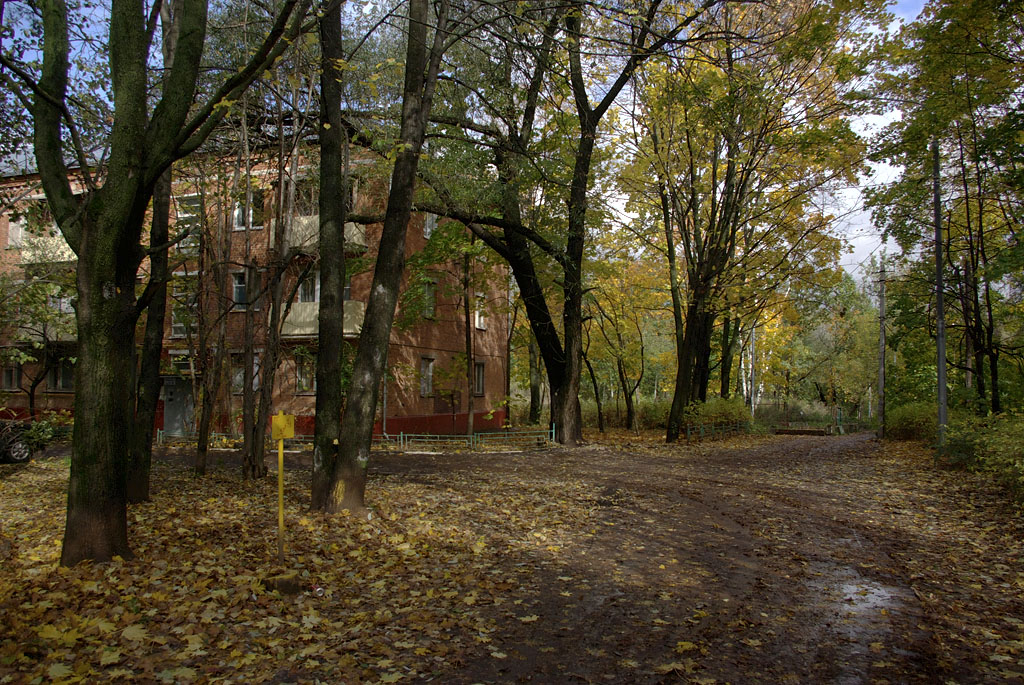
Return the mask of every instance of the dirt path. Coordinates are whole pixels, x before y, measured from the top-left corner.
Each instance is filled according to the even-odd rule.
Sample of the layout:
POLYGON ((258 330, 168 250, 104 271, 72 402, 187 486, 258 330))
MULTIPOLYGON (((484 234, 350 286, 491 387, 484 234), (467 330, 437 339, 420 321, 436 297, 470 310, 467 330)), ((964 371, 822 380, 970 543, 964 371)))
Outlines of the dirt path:
POLYGON ((153 500, 129 509, 134 559, 57 569, 69 467, 60 453, 0 470, 0 682, 128 682, 361 683, 390 682, 493 683, 1024 683, 1024 526, 1019 512, 985 476, 937 470, 927 449, 908 443, 879 443, 867 435, 819 437, 737 437, 705 444, 665 446, 653 435, 534 452, 427 454, 374 453, 367 493, 374 518, 309 513, 309 456, 289 454, 286 472, 287 565, 311 590, 288 595, 267 590, 261 580, 280 571, 276 555, 276 479, 241 481, 235 455, 215 455, 207 478, 193 478, 185 451, 163 454, 153 468, 153 500))
POLYGON ((721 443, 679 450, 662 446, 604 446, 509 455, 389 455, 376 461, 378 476, 440 483, 457 472, 463 488, 478 480, 503 479, 526 491, 569 482, 565 495, 590 498, 584 527, 570 525, 554 545, 505 555, 503 564, 523 578, 512 603, 502 602, 489 609, 497 627, 484 648, 443 678, 447 682, 935 682, 950 678, 963 682, 1019 680, 1022 608, 1017 548, 996 550, 1007 557, 981 567, 1005 575, 1005 584, 974 576, 971 563, 957 561, 981 551, 957 546, 981 527, 1000 525, 1011 542, 1017 525, 994 492, 957 489, 957 475, 932 471, 923 460, 882 457, 879 443, 863 433, 855 436, 775 438, 753 446, 725 447, 721 443), (966 497, 977 491, 983 508, 966 497))

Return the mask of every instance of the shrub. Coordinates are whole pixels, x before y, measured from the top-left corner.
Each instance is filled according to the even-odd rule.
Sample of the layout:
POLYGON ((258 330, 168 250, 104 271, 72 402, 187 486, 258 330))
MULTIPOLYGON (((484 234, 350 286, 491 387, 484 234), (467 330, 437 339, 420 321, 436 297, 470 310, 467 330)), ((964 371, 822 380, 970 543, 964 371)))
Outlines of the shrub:
POLYGON ((686 408, 683 418, 684 423, 692 425, 705 424, 745 423, 750 421, 750 411, 741 397, 735 397, 728 399, 723 399, 719 397, 712 397, 703 403, 695 403, 686 408))
POLYGON ((929 402, 918 402, 901 405, 887 409, 885 433, 888 438, 900 440, 921 440, 934 442, 937 434, 937 419, 935 403, 929 402))
POLYGON ((27 441, 33 450, 40 450, 52 443, 66 440, 70 437, 73 418, 69 411, 44 411, 38 419, 29 424, 24 434, 27 441))
POLYGON ((952 423, 947 433, 946 454, 947 463, 990 473, 1009 490, 1018 501, 1024 501, 1024 413, 1012 412, 983 418, 962 418, 952 423))
POLYGON ((819 401, 793 397, 788 400, 787 406, 779 406, 774 403, 764 402, 758 406, 756 416, 758 422, 772 426, 783 425, 790 423, 801 423, 827 425, 834 421, 831 409, 819 401))

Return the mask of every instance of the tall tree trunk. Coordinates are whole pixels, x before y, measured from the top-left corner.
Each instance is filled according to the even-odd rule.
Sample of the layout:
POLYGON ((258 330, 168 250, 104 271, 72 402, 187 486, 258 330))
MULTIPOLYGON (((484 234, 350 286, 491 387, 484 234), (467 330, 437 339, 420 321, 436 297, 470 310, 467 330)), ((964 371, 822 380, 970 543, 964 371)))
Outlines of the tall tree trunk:
POLYGON ((343 58, 341 2, 330 6, 320 22, 320 37, 322 58, 320 83, 321 113, 320 141, 321 159, 319 206, 320 281, 321 297, 318 315, 318 343, 316 367, 316 404, 311 505, 316 511, 328 507, 331 483, 341 440, 341 416, 345 389, 342 385, 342 360, 344 345, 344 287, 346 276, 344 227, 349 210, 348 143, 341 115, 342 87, 340 65, 343 58))
POLYGON ((539 351, 535 339, 531 333, 529 339, 528 347, 529 359, 530 401, 529 407, 528 422, 532 426, 540 423, 541 406, 541 373, 539 351))
POLYGON ((677 258, 674 223, 668 194, 663 181, 659 180, 659 197, 666 242, 666 253, 669 269, 669 287, 672 305, 673 323, 673 335, 676 357, 675 381, 672 401, 667 419, 666 443, 677 442, 682 426, 682 416, 687 404, 685 388, 686 371, 683 367, 683 361, 686 356, 685 337, 685 323, 683 315, 683 302, 677 258))
MULTIPOLYGON (((150 296, 142 345, 132 440, 129 457, 126 491, 129 503, 148 502, 150 495, 150 473, 156 412, 162 383, 160 366, 163 344, 167 297, 168 253, 165 247, 150 256, 150 296)), ((160 178, 154 190, 150 244, 156 246, 167 244, 169 232, 168 228, 171 193, 171 171, 167 170, 160 178)))
POLYGON ((563 305, 564 370, 558 386, 552 385, 552 414, 558 442, 572 446, 582 442, 582 426, 579 391, 582 362, 582 302, 583 288, 582 277, 583 255, 586 233, 587 191, 596 139, 598 118, 588 109, 580 108, 580 117, 582 128, 575 156, 574 169, 569 194, 566 258, 562 266, 564 299, 563 305))
MULTIPOLYGON (((131 504, 149 500, 149 494, 153 436, 156 412, 162 381, 160 370, 166 310, 168 267, 168 254, 166 247, 150 255, 150 282, 152 289, 148 306, 139 373, 132 441, 128 467, 127 496, 131 504)), ((150 240, 151 247, 167 244, 172 181, 172 171, 168 168, 161 176, 154 187, 150 240)), ((162 55, 166 69, 163 84, 165 88, 171 86, 168 81, 173 62, 182 7, 179 1, 163 3, 160 7, 162 38, 162 55)))
POLYGON ((616 363, 617 371, 620 385, 626 410, 626 418, 625 425, 628 430, 636 430, 636 420, 633 393, 630 383, 626 375, 624 364, 621 358, 617 358, 616 363))
POLYGON ((358 347, 353 366, 351 387, 342 419, 341 432, 345 439, 340 446, 324 508, 328 512, 364 510, 366 474, 377 402, 405 258, 405 241, 412 205, 417 170, 441 58, 447 37, 447 2, 443 0, 437 4, 438 13, 432 49, 427 46, 428 0, 409 0, 408 37, 400 137, 373 278, 358 347))
POLYGON ((602 403, 599 386, 597 382, 593 367, 585 351, 584 354, 584 359, 592 384, 595 399, 599 432, 603 434, 605 431, 605 426, 602 403))
POLYGON ((261 478, 266 475, 267 467, 262 458, 262 448, 254 444, 256 417, 256 396, 255 379, 257 378, 255 366, 255 303, 252 293, 259 292, 257 271, 250 263, 247 255, 245 272, 246 294, 247 302, 245 306, 243 327, 242 380, 242 409, 243 453, 242 476, 246 479, 261 478))
MULTIPOLYGON (((268 289, 271 296, 271 304, 263 354, 260 359, 260 375, 259 402, 256 421, 253 427, 253 444, 256 463, 262 465, 262 473, 253 474, 253 478, 267 474, 266 456, 267 428, 273 408, 273 393, 276 382, 276 376, 281 350, 281 323, 284 316, 283 307, 284 292, 283 275, 286 263, 280 253, 274 259, 273 271, 270 275, 271 281, 268 289)), ((282 246, 281 253, 287 249, 282 246)))
POLYGON ((130 208, 122 204, 103 213, 90 228, 97 238, 81 246, 78 256, 77 277, 78 292, 77 315, 78 347, 76 369, 75 417, 67 515, 61 561, 62 565, 71 566, 84 559, 108 560, 115 556, 132 557, 127 538, 126 506, 127 452, 131 434, 128 418, 133 415, 135 302, 135 277, 137 262, 117 259, 121 224, 132 221, 130 208))
POLYGON ((731 390, 730 386, 736 339, 739 328, 739 322, 727 315, 723 322, 721 341, 720 393, 722 399, 729 399, 731 390))
POLYGON ((472 290, 470 257, 468 252, 464 255, 463 264, 463 272, 464 338, 466 361, 467 407, 467 421, 466 434, 471 436, 474 431, 474 402, 475 384, 473 332, 472 310, 471 303, 475 303, 475 296, 472 290))
MULTIPOLYGON (((217 243, 210 240, 206 230, 201 235, 200 265, 196 290, 198 310, 198 348, 194 356, 200 360, 200 370, 199 417, 197 423, 197 447, 193 468, 194 474, 200 477, 206 475, 209 449, 209 440, 215 409, 226 374, 225 365, 228 360, 226 347, 227 315, 232 305, 227 303, 227 310, 223 310, 223 293, 228 289, 226 264, 230 253, 231 242, 230 215, 228 211, 217 211, 222 220, 218 223, 219 233, 217 243), (216 318, 212 326, 207 320, 207 301, 215 303, 216 318), (212 282, 206 283, 202 280, 208 276, 212 282)), ((225 396, 229 401, 231 389, 229 381, 225 396)), ((236 169, 235 180, 237 186, 240 164, 236 169)))

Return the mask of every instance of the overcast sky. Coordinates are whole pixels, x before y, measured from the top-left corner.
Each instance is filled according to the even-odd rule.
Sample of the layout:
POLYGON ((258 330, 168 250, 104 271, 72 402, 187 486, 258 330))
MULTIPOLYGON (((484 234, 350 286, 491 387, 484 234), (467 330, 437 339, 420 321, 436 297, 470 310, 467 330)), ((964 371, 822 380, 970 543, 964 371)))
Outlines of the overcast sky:
MULTIPOLYGON (((846 195, 846 211, 849 212, 842 225, 854 252, 843 256, 841 264, 858 280, 865 277, 865 267, 872 254, 880 254, 881 248, 880 231, 872 224, 870 214, 862 209, 862 196, 859 189, 851 189, 846 195)), ((924 0, 899 0, 891 9, 897 18, 908 22, 916 19, 924 4, 924 0)), ((873 175, 862 178, 862 187, 891 180, 896 175, 896 170, 886 165, 873 165, 873 175)), ((882 117, 867 117, 856 123, 855 127, 860 134, 871 135, 889 120, 882 117)))

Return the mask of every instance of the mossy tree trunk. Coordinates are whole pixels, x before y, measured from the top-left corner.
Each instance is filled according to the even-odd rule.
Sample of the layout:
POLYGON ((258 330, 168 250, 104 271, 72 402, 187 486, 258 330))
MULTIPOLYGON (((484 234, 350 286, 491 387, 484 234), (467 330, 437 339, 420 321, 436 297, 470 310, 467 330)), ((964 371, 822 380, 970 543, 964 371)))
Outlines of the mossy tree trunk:
POLYGON ((418 165, 441 60, 448 41, 448 1, 437 2, 432 46, 427 43, 427 29, 430 21, 428 0, 410 0, 408 7, 408 32, 400 134, 387 205, 371 288, 352 372, 352 380, 341 423, 339 450, 321 509, 331 513, 343 510, 360 511, 364 509, 366 474, 378 397, 385 368, 388 344, 398 297, 398 290, 405 263, 405 241, 411 212, 418 165))
POLYGON ((131 555, 127 534, 127 469, 135 396, 135 327, 144 305, 135 298, 136 277, 144 255, 139 239, 156 182, 173 162, 199 147, 228 109, 217 104, 236 98, 284 49, 283 37, 297 36, 308 0, 287 0, 267 37, 246 66, 229 77, 206 102, 194 102, 205 37, 208 3, 198 0, 176 0, 175 7, 179 30, 174 59, 152 111, 149 68, 152 26, 143 4, 126 0, 111 0, 108 51, 113 100, 107 159, 102 184, 91 174, 67 95, 70 71, 69 6, 62 0, 40 2, 43 34, 43 55, 38 81, 25 77, 36 96, 31 107, 37 168, 52 213, 63 235, 78 257, 76 278, 78 339, 74 425, 66 527, 60 563, 70 566, 84 560, 102 561, 131 555), (65 163, 64 140, 74 144, 80 168, 73 173, 65 163), (76 196, 71 181, 77 176, 88 191, 76 196))

